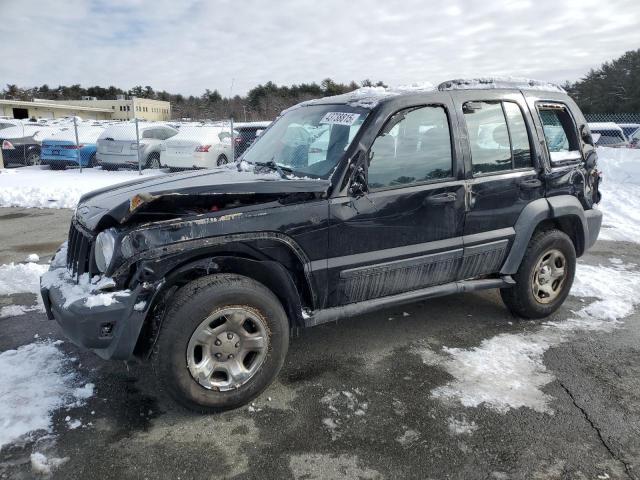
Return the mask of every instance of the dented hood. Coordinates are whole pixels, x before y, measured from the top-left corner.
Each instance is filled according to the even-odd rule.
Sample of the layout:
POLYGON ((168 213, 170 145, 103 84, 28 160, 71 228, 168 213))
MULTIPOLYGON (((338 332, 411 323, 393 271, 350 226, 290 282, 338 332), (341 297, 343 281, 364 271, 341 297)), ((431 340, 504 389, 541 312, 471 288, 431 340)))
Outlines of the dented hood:
POLYGON ((134 210, 148 202, 171 195, 200 196, 234 194, 238 195, 253 194, 261 194, 326 193, 330 181, 305 178, 282 179, 277 173, 257 173, 253 171, 239 171, 233 166, 210 170, 202 170, 168 174, 141 178, 90 192, 81 197, 76 212, 77 219, 86 227, 92 230, 96 229, 103 217, 108 216, 118 223, 123 223, 132 215, 132 205, 134 210))

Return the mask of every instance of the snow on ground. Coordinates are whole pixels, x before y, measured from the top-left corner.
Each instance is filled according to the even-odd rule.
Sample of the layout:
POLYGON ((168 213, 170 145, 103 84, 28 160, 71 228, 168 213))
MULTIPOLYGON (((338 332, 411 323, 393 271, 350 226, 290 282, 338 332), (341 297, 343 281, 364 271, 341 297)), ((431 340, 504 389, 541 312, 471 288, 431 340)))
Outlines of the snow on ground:
POLYGON ((449 432, 453 435, 469 435, 476 431, 478 427, 476 423, 472 421, 468 421, 464 416, 462 418, 448 417, 448 426, 449 432))
POLYGON ((69 457, 60 458, 50 457, 45 456, 44 454, 39 452, 34 452, 30 457, 32 469, 33 472, 38 474, 45 475, 49 475, 63 464, 69 460, 69 457))
POLYGON ((469 349, 444 347, 440 353, 423 346, 415 349, 425 364, 443 368, 454 378, 446 384, 432 390, 431 396, 447 402, 458 402, 466 407, 477 407, 482 405, 502 413, 521 407, 527 407, 537 411, 553 414, 550 404, 553 398, 542 391, 543 387, 554 380, 554 376, 546 368, 543 362, 544 353, 550 348, 567 340, 574 331, 608 331, 620 325, 623 318, 631 313, 640 300, 636 294, 640 289, 640 273, 614 260, 610 265, 591 266, 579 264, 572 293, 578 296, 596 299, 575 313, 573 317, 565 321, 546 322, 540 329, 532 332, 513 334, 506 333, 484 340, 479 346, 469 349))
MULTIPOLYGON (((108 186, 136 179, 140 177, 137 171, 126 170, 112 171, 106 171, 99 168, 93 168, 83 169, 82 173, 77 169, 72 169, 56 171, 43 166, 32 166, 20 168, 0 170, 0 207, 70 208, 75 208, 80 197, 87 192, 108 186)), ((163 174, 163 170, 153 169, 147 169, 142 172, 144 176, 151 176, 163 174)))
POLYGON ((603 226, 599 238, 605 240, 640 242, 640 149, 633 149, 601 147, 597 149, 599 159, 598 168, 602 171, 603 179, 601 184, 602 200, 600 207, 603 212, 603 226))
POLYGON ((368 408, 368 403, 364 398, 364 394, 357 388, 351 391, 347 390, 341 391, 330 389, 325 396, 320 399, 320 403, 329 410, 329 416, 322 419, 322 424, 329 432, 333 441, 341 437, 344 429, 350 429, 347 425, 357 421, 365 416, 368 408))
POLYGON ((93 384, 83 383, 74 369, 71 360, 59 349, 60 342, 45 341, 30 344, 0 353, 0 438, 0 448, 15 441, 44 432, 52 432, 52 415, 57 409, 81 406, 85 401, 93 395, 93 384))

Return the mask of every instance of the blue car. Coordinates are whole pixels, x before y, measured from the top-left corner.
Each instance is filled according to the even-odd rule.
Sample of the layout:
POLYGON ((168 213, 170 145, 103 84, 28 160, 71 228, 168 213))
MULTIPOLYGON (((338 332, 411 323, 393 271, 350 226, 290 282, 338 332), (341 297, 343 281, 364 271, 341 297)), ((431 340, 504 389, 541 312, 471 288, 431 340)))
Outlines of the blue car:
POLYGON ((76 139, 74 127, 64 128, 55 134, 44 139, 41 144, 40 155, 41 164, 48 165, 53 169, 64 169, 69 166, 73 166, 92 167, 96 166, 96 150, 97 138, 102 133, 103 128, 90 126, 92 127, 82 127, 78 129, 78 144, 76 144, 76 139))

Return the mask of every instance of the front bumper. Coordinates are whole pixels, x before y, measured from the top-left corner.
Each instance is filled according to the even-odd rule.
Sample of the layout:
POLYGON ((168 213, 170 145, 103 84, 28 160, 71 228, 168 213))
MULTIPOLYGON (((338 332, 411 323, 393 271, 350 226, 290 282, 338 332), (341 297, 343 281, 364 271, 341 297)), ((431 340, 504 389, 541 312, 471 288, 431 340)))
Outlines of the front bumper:
POLYGON ((121 292, 115 297, 115 301, 108 305, 86 306, 89 295, 68 303, 64 293, 76 283, 67 278, 55 285, 46 286, 41 279, 41 294, 48 318, 57 321, 66 336, 77 346, 91 350, 103 359, 122 360, 131 359, 144 322, 150 308, 155 290, 141 285, 127 293, 121 292))

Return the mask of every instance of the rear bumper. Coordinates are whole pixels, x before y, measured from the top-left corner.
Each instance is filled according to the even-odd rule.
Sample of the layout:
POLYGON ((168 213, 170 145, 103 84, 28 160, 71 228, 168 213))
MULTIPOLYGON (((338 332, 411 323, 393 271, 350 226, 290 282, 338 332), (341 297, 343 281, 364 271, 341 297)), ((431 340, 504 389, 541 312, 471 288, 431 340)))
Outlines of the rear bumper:
POLYGON ((585 218, 587 225, 587 231, 585 237, 585 250, 587 250, 593 246, 597 240, 601 228, 602 220, 602 211, 597 209, 591 209, 585 211, 585 218))
POLYGON ((171 168, 190 169, 204 168, 209 169, 217 167, 217 156, 210 153, 194 153, 190 156, 182 155, 173 155, 163 152, 161 155, 160 162, 162 166, 166 166, 171 168))
MULTIPOLYGON (((96 157, 98 162, 101 164, 105 164, 117 166, 129 166, 129 167, 138 165, 138 156, 136 151, 132 154, 116 154, 102 153, 98 152, 96 157)), ((141 152, 141 159, 144 158, 141 152)))
POLYGON ((53 286, 41 279, 41 293, 48 318, 57 322, 65 334, 75 345, 92 351, 103 359, 120 360, 131 359, 145 319, 149 310, 156 287, 146 289, 141 285, 132 291, 118 292, 114 302, 108 305, 87 306, 87 301, 91 294, 69 302, 64 293, 76 283, 67 277, 53 286))

